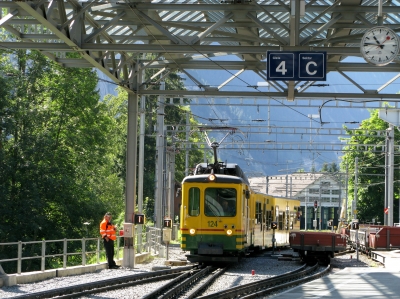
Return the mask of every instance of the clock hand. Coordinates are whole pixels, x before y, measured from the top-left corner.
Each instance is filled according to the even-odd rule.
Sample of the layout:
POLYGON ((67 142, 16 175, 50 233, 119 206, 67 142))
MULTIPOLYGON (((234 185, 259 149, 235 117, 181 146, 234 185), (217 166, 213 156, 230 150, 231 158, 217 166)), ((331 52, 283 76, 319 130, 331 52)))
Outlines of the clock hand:
POLYGON ((381 48, 382 50, 384 46, 384 45, 381 44, 378 40, 375 35, 373 37, 377 43, 377 46, 381 48))
POLYGON ((378 48, 383 49, 384 45, 373 43, 364 43, 364 46, 376 46, 378 48))

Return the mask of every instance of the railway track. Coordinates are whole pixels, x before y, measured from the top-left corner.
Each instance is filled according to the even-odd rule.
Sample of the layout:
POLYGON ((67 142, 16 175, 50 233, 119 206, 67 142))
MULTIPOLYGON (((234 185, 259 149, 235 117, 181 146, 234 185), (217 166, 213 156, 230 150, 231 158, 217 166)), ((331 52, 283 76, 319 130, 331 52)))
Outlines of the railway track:
POLYGON ((195 298, 202 299, 243 298, 241 299, 255 298, 269 294, 273 292, 277 292, 287 288, 295 286, 318 278, 326 274, 330 270, 330 266, 328 266, 321 271, 316 272, 319 266, 316 264, 310 268, 304 265, 298 269, 279 276, 260 280, 259 281, 238 286, 226 290, 195 298))
POLYGON ((207 288, 209 293, 213 282, 229 268, 203 267, 196 265, 194 266, 149 272, 82 284, 40 292, 13 297, 18 299, 27 298, 79 298, 95 294, 133 287, 138 285, 142 286, 156 282, 161 282, 156 289, 137 298, 144 299, 158 299, 181 298, 189 299, 194 298, 255 298, 259 297, 304 283, 322 276, 326 274, 330 268, 329 266, 318 272, 318 264, 311 267, 304 265, 293 271, 288 272, 284 274, 234 287, 221 291, 207 294, 207 288))
POLYGON ((189 275, 200 271, 200 266, 196 265, 194 266, 190 266, 173 269, 163 270, 130 275, 111 279, 110 278, 94 282, 68 286, 68 287, 54 289, 41 292, 37 292, 14 297, 14 299, 33 299, 52 298, 56 297, 57 299, 66 298, 77 298, 81 296, 98 293, 134 286, 139 284, 143 284, 172 279, 181 276, 185 273, 189 275))
POLYGON ((227 268, 218 268, 209 266, 199 271, 195 275, 189 276, 182 274, 182 278, 178 277, 166 285, 156 290, 151 293, 144 296, 140 299, 162 299, 177 298, 180 296, 184 296, 185 299, 197 298, 196 296, 205 290, 216 278, 220 276, 225 272, 227 268))

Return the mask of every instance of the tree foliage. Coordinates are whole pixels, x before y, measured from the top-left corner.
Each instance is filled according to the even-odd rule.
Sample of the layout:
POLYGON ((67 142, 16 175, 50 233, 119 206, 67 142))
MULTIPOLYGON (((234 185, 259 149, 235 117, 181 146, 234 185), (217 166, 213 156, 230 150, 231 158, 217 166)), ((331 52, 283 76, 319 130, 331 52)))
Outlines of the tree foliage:
MULTIPOLYGON (((98 235, 98 226, 106 211, 113 212, 117 221, 124 221, 127 121, 127 94, 123 89, 118 89, 118 96, 109 96, 101 101, 97 88, 98 81, 96 73, 91 69, 64 68, 52 62, 36 51, 21 51, 11 52, 1 52, 0 64, 0 208, 3 214, 0 230, 3 242, 50 240, 98 235)), ((146 213, 152 213, 154 200, 155 164, 156 150, 153 126, 156 122, 158 103, 158 97, 149 97, 146 101, 146 125, 145 148, 144 195, 147 199, 145 206, 146 213)), ((184 133, 177 132, 166 137, 167 145, 177 148, 176 160, 177 180, 182 180, 185 166, 185 153, 178 141, 182 142, 186 138, 184 133)), ((165 107, 165 124, 185 126, 187 109, 171 105, 165 107)), ((167 88, 183 84, 173 72, 166 79, 167 88)), ((192 147, 190 158, 190 165, 200 161, 202 154, 192 147)), ((0 248, 0 259, 9 254, 0 248)), ((23 250, 33 252, 34 248, 27 246, 23 250)), ((199 137, 195 134, 191 134, 191 141, 199 137)), ((145 77, 151 77, 152 73, 148 72, 145 77)), ((191 124, 196 122, 190 117, 191 124)))
MULTIPOLYGON (((342 160, 341 167, 344 172, 348 166, 349 179, 348 194, 350 201, 354 201, 355 179, 355 172, 357 171, 358 175, 357 188, 357 217, 363 222, 369 222, 373 219, 378 222, 384 223, 384 207, 385 185, 384 177, 385 173, 385 155, 384 150, 385 142, 385 138, 384 134, 378 136, 377 130, 384 131, 389 127, 387 122, 379 118, 377 109, 370 112, 370 118, 363 121, 357 131, 347 130, 349 136, 347 151, 342 160), (363 146, 358 145, 365 145, 369 144, 375 145, 375 148, 363 146), (358 159, 358 166, 356 170, 355 165, 356 156, 358 159)), ((398 219, 398 188, 395 187, 393 214, 394 219, 398 219)), ((399 174, 395 170, 394 177, 395 186, 399 186, 399 174)), ((398 144, 397 140, 399 140, 400 134, 398 130, 395 130, 395 143, 398 144)), ((395 155, 395 166, 399 163, 399 157, 395 155)), ((351 204, 348 209, 349 215, 351 211, 351 204)))
POLYGON ((335 173, 339 171, 339 166, 334 162, 329 163, 331 164, 327 163, 324 163, 320 171, 321 172, 326 172, 335 173))
MULTIPOLYGON (((156 177, 156 172, 155 168, 157 155, 156 142, 157 133, 154 129, 155 124, 157 124, 157 118, 160 105, 160 99, 156 96, 148 96, 145 100, 145 110, 147 111, 145 115, 144 158, 143 186, 144 210, 148 219, 152 219, 154 211, 154 204, 156 177)), ((165 136, 165 145, 164 150, 171 149, 175 152, 175 180, 180 182, 183 178, 185 173, 185 164, 186 114, 189 113, 190 126, 197 124, 196 120, 192 117, 188 108, 178 105, 165 105, 164 110, 164 121, 165 127, 179 129, 169 133, 165 136)), ((127 135, 127 95, 126 91, 122 89, 118 89, 118 94, 115 96, 110 95, 106 97, 105 101, 108 107, 113 107, 113 118, 116 123, 114 135, 115 142, 121 145, 117 150, 115 164, 115 168, 120 178, 125 179, 126 165, 125 147, 127 135)), ((171 88, 175 88, 184 89, 181 80, 174 72, 165 77, 166 89, 171 88)), ((189 164, 191 167, 201 161, 203 155, 201 151, 195 147, 191 147, 189 155, 189 164)), ((191 132, 190 141, 196 142, 200 138, 199 133, 195 133, 191 132)), ((145 78, 149 78, 154 74, 150 70, 145 73, 145 78)), ((189 100, 185 99, 184 102, 188 104, 189 100)), ((158 85, 153 86, 153 88, 158 89, 158 85)))
POLYGON ((97 75, 93 70, 64 68, 52 63, 37 51, 28 52, 19 51, 12 54, 5 52, 0 61, 0 71, 3 75, 0 79, 0 192, 1 196, 0 207, 3 213, 3 220, 0 224, 0 233, 4 242, 84 237, 85 231, 84 222, 90 222, 89 233, 98 235, 98 224, 107 210, 121 212, 123 205, 122 182, 115 174, 111 168, 113 145, 109 140, 113 119, 109 117, 106 104, 101 102, 97 90, 97 75))

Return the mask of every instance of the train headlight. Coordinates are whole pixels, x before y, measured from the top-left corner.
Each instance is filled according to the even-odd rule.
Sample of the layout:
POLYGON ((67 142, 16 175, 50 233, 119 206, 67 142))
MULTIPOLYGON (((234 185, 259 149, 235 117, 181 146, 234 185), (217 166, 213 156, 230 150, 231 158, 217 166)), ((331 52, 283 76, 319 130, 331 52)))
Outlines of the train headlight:
POLYGON ((189 231, 190 235, 194 235, 196 232, 197 231, 193 228, 192 227, 189 231))
POLYGON ((229 230, 226 230, 226 234, 229 236, 230 236, 234 233, 233 232, 231 229, 227 229, 229 230))
POLYGON ((210 174, 208 177, 208 181, 212 182, 216 180, 216 176, 214 174, 210 174))

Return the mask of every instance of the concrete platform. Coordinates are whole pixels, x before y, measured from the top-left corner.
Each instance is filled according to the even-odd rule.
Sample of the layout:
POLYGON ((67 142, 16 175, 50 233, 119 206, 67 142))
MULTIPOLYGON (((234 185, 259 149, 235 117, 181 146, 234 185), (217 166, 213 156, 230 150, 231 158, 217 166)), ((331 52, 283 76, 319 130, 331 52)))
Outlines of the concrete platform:
MULTIPOLYGON (((394 250, 390 251, 372 251, 371 254, 371 258, 383 264, 385 264, 384 265, 386 269, 390 269, 399 270, 400 268, 400 250, 394 250)), ((399 293, 399 297, 400 299, 400 295, 399 293)))
POLYGON ((346 268, 335 273, 294 288, 287 291, 267 298, 282 299, 317 298, 348 299, 389 299, 400 298, 400 269, 394 270, 390 270, 382 268, 376 268, 353 267, 346 268))
MULTIPOLYGON (((63 268, 47 270, 43 271, 25 272, 20 274, 5 274, 0 265, 0 287, 5 286, 12 286, 17 284, 21 284, 30 283, 47 279, 56 277, 60 277, 88 273, 92 273, 103 269, 107 269, 108 265, 105 261, 103 263, 87 265, 85 266, 79 266, 63 268)), ((135 264, 139 264, 144 262, 150 257, 150 253, 144 253, 140 254, 135 254, 135 264)), ((122 260, 116 260, 117 265, 121 265, 122 260)))

